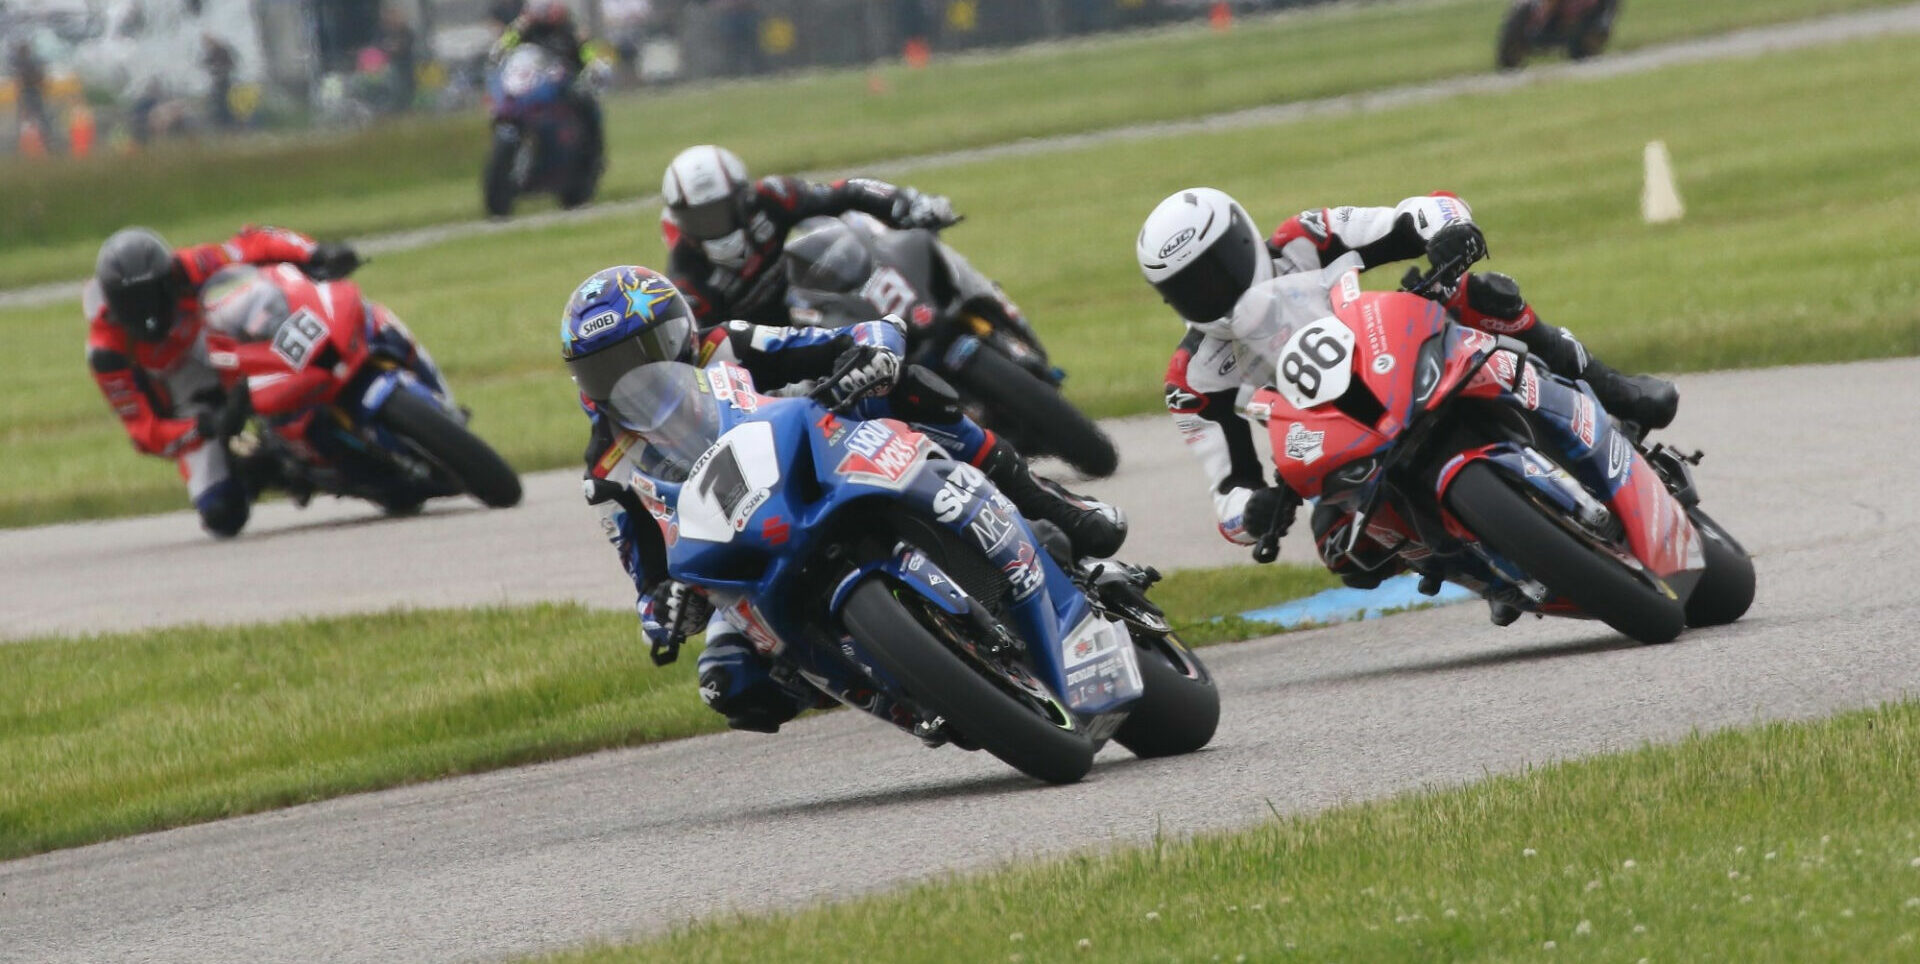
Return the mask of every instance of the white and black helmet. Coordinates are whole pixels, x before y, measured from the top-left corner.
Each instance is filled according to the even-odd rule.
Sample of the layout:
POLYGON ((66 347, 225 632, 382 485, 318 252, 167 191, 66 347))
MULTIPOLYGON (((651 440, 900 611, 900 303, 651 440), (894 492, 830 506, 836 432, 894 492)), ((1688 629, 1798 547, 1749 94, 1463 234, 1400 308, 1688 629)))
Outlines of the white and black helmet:
POLYGON ((754 187, 743 162, 729 150, 713 145, 702 145, 684 149, 670 163, 663 177, 662 194, 669 214, 682 232, 697 241, 716 241, 744 228, 754 187))
POLYGON ((1228 316, 1243 293, 1253 285, 1273 277, 1272 259, 1245 209, 1230 196, 1213 188, 1195 187, 1174 193, 1158 204, 1145 221, 1136 242, 1136 258, 1145 277, 1176 312, 1193 325, 1204 326, 1228 316))

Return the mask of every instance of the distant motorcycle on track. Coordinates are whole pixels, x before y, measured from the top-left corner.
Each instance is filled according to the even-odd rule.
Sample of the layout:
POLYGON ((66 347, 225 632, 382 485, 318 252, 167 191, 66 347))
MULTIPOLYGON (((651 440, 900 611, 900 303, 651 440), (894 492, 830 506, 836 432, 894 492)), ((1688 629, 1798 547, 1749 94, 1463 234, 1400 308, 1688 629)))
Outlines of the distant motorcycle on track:
POLYGON ((535 44, 524 44, 509 51, 487 73, 487 96, 492 118, 492 141, 482 180, 484 206, 489 216, 507 217, 520 194, 552 192, 564 209, 582 206, 592 198, 604 166, 602 156, 587 149, 587 126, 566 94, 573 74, 553 53, 535 44))
POLYGON ((1518 69, 1531 54, 1555 47, 1564 47, 1571 58, 1577 60, 1589 58, 1601 52, 1609 40, 1622 0, 1515 0, 1502 23, 1497 42, 1497 66, 1503 70, 1518 69))
POLYGON ((522 496, 521 481, 505 460, 467 428, 467 414, 456 406, 432 358, 391 311, 365 297, 353 281, 316 281, 292 265, 234 265, 218 272, 201 287, 207 320, 205 344, 210 363, 252 414, 252 433, 222 441, 240 457, 272 459, 276 476, 301 502, 314 491, 371 501, 392 514, 412 514, 429 498, 470 494, 492 508, 516 505, 522 496))
POLYGON ((670 577, 695 587, 785 675, 935 745, 983 749, 1024 773, 1054 784, 1079 780, 1109 737, 1142 757, 1192 752, 1210 741, 1219 717, 1218 693, 1210 675, 1144 594, 1158 574, 1113 561, 1078 563, 1057 557, 981 471, 956 459, 902 422, 838 414, 811 399, 762 397, 742 367, 655 363, 635 369, 614 387, 608 411, 657 413, 642 425, 614 416, 646 445, 628 482, 588 481, 590 501, 619 500, 631 513, 651 515, 664 533, 670 577))
MULTIPOLYGON (((1425 277, 1413 270, 1401 292, 1362 292, 1357 272, 1293 275, 1258 286, 1235 312, 1265 318, 1261 339, 1273 348, 1274 379, 1247 403, 1247 415, 1268 426, 1276 468, 1295 493, 1352 513, 1352 522, 1321 549, 1371 571, 1398 561, 1422 576, 1422 592, 1436 592, 1443 580, 1472 589, 1516 618, 1521 612, 1597 619, 1646 644, 1671 641, 1686 627, 1731 623, 1747 611, 1755 591, 1754 566, 1739 542, 1704 511, 1690 470, 1701 456, 1639 441, 1635 427, 1611 419, 1587 384, 1553 375, 1518 340, 1461 326, 1425 296, 1466 267, 1444 264, 1425 277)), ((1256 560, 1271 561, 1278 544, 1269 538, 1256 547, 1256 560)))
POLYGON ((1063 373, 1053 366, 1045 349, 1020 310, 991 281, 929 229, 891 230, 857 213, 839 218, 811 218, 798 225, 784 252, 789 304, 795 322, 840 327, 892 313, 908 321, 908 360, 938 373, 958 389, 970 415, 1029 455, 1054 455, 1089 477, 1105 477, 1117 469, 1118 453, 1110 438, 1060 393, 1063 373))

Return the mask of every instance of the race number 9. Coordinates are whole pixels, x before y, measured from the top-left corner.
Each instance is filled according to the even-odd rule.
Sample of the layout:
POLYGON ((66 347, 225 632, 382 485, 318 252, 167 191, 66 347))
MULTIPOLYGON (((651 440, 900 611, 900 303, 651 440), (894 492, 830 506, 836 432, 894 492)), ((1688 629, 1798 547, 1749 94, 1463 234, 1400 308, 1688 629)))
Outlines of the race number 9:
POLYGON ((1295 408, 1308 409, 1338 397, 1346 391, 1351 379, 1350 361, 1355 341, 1354 332, 1336 318, 1326 317, 1305 326, 1293 334, 1282 349, 1278 364, 1279 383, 1276 387, 1295 408))

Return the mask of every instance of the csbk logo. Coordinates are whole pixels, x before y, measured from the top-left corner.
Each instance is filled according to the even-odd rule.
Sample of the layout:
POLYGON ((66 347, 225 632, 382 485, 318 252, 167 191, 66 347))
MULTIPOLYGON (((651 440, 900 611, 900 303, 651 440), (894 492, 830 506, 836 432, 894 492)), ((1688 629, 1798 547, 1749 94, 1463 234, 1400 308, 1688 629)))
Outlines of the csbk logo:
POLYGON ((1159 250, 1159 257, 1164 260, 1168 258, 1194 239, 1198 233, 1196 228, 1189 227, 1182 230, 1166 241, 1159 250))

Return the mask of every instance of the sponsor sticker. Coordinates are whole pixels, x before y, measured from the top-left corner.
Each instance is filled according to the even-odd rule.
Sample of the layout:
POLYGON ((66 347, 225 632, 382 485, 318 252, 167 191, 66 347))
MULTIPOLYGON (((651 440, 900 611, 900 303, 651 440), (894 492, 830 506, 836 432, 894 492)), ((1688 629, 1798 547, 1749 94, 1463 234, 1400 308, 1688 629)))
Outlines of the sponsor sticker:
POLYGON ((1631 462, 1632 448, 1623 433, 1617 431, 1612 434, 1610 441, 1607 474, 1609 479, 1617 478, 1626 471, 1631 462))
POLYGON ((1164 261, 1183 248, 1197 236, 1197 228, 1187 227, 1176 233, 1165 241, 1159 250, 1158 257, 1164 261))
POLYGON ((1595 405, 1591 399, 1583 393, 1575 396, 1575 410, 1572 422, 1572 430, 1581 443, 1590 449, 1595 445, 1596 416, 1595 405))
POLYGON ((917 461, 920 454, 923 437, 915 433, 900 433, 883 421, 862 422, 848 435, 846 444, 849 451, 836 468, 838 473, 856 477, 870 484, 891 485, 898 484, 917 461))
POLYGON ((1026 599, 1037 593, 1044 583, 1044 577, 1032 544, 1024 542, 1018 546, 1017 557, 1007 563, 1003 568, 1014 590, 1013 596, 1016 601, 1026 599))
POLYGON ((1392 371, 1396 363, 1395 357, 1390 354, 1378 354, 1373 358, 1372 368, 1375 373, 1384 375, 1392 371))
POLYGON ((1530 410, 1537 410, 1540 400, 1540 383, 1537 375, 1530 366, 1522 366, 1519 386, 1517 390, 1523 405, 1530 410))
POLYGON ((1350 303, 1357 300, 1362 292, 1357 271, 1349 271, 1341 276, 1340 285, 1343 302, 1350 303))
POLYGON ((1289 458, 1307 464, 1311 464, 1322 458, 1324 433, 1307 430, 1302 423, 1295 422, 1290 424, 1284 440, 1284 453, 1289 458))
POLYGON ((974 500, 976 493, 987 483, 984 474, 973 466, 962 463, 955 466, 942 488, 935 493, 933 504, 936 517, 941 523, 951 523, 959 519, 974 500))
POLYGON ((577 334, 578 338, 583 340, 610 329, 616 326, 620 319, 619 314, 609 309, 595 315, 580 324, 577 334))

